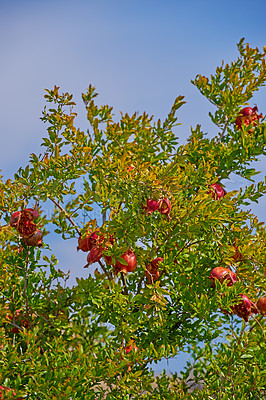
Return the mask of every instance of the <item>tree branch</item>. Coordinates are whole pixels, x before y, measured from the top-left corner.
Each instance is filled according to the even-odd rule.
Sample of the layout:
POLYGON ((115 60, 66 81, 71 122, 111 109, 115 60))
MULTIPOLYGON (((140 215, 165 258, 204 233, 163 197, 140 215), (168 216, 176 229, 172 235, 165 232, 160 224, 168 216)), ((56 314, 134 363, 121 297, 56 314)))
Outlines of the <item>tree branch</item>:
POLYGON ((79 235, 80 237, 81 235, 81 233, 78 227, 75 223, 74 221, 67 212, 57 201, 52 198, 53 197, 48 196, 49 199, 64 213, 66 217, 69 221, 74 227, 79 235))

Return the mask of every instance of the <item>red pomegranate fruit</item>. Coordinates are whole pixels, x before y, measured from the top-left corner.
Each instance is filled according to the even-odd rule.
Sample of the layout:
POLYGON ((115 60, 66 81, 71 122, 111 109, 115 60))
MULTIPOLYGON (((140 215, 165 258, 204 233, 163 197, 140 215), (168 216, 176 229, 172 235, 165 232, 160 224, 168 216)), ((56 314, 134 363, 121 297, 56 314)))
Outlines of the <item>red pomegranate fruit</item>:
POLYGON ((89 267, 89 265, 99 261, 103 255, 103 247, 94 246, 88 254, 87 259, 87 264, 83 267, 85 268, 89 267))
POLYGON ((243 318, 245 322, 249 322, 248 321, 252 313, 257 314, 258 312, 258 310, 256 306, 246 295, 242 294, 240 294, 241 299, 240 303, 232 307, 232 312, 237 315, 241 318, 243 318))
POLYGON ((120 257, 123 258, 125 260, 126 264, 123 264, 117 260, 114 266, 114 269, 115 273, 121 272, 125 273, 129 272, 133 272, 136 268, 137 264, 136 256, 135 254, 132 250, 128 250, 120 257))
POLYGON ((257 304, 256 304, 257 306, 258 311, 259 309, 260 314, 265 315, 266 315, 266 297, 260 297, 262 298, 258 299, 257 304))
POLYGON ((138 348, 135 343, 135 341, 132 341, 132 343, 126 346, 125 349, 125 353, 128 354, 133 350, 134 347, 134 351, 137 352, 138 348))
MULTIPOLYGON (((260 116, 257 112, 258 110, 257 106, 256 106, 252 108, 250 107, 246 107, 242 109, 236 119, 235 124, 237 128, 237 129, 241 129, 242 125, 248 126, 251 124, 254 126, 258 125, 260 118, 264 117, 262 115, 261 113, 260 116)), ((248 131, 250 132, 253 130, 251 129, 248 131)))
POLYGON ((78 245, 77 250, 81 250, 85 252, 91 251, 93 247, 98 246, 102 244, 104 240, 104 238, 103 234, 96 230, 97 231, 91 232, 87 232, 85 236, 85 237, 80 236, 78 240, 78 245))
POLYGON ((171 210, 171 203, 169 199, 167 198, 161 198, 159 201, 159 207, 158 209, 161 214, 166 215, 168 216, 171 210))
POLYGON ((158 210, 159 206, 159 201, 157 201, 151 198, 152 199, 147 199, 146 204, 146 206, 142 205, 142 206, 148 214, 154 213, 153 212, 158 210))
POLYGON ((43 236, 41 231, 38 228, 32 235, 28 237, 29 236, 24 236, 23 239, 24 244, 28 246, 36 246, 41 247, 42 245, 42 240, 43 236))
POLYGON ((18 211, 12 214, 10 220, 10 225, 15 227, 22 236, 30 236, 37 230, 36 226, 33 221, 35 219, 39 216, 39 212, 37 210, 30 208, 26 208, 28 209, 23 209, 22 211, 18 211))
POLYGON ((215 267, 211 272, 209 277, 208 277, 211 281, 211 285, 214 289, 216 280, 217 280, 221 283, 223 283, 225 280, 228 281, 227 286, 232 286, 237 281, 237 277, 230 269, 222 267, 215 267))
POLYGON ((10 224, 13 228, 13 225, 15 228, 20 219, 21 213, 22 212, 18 211, 14 213, 13 213, 10 218, 10 224))
POLYGON ((218 200, 223 197, 224 197, 227 192, 219 185, 221 184, 215 183, 213 184, 211 184, 210 187, 211 190, 206 193, 213 195, 212 196, 212 197, 214 200, 218 200))
POLYGON ((145 275, 147 279, 147 282, 150 284, 156 281, 160 278, 161 272, 158 270, 160 263, 164 261, 164 259, 160 257, 159 257, 149 262, 151 263, 147 264, 145 271, 145 275))

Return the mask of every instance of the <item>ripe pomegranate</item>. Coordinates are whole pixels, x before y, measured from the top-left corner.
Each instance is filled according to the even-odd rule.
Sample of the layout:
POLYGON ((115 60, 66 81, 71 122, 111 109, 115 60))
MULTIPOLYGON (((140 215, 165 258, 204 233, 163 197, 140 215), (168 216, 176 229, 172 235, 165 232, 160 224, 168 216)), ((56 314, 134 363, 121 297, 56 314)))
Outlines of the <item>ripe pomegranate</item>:
POLYGON ((257 314, 258 312, 258 310, 256 306, 246 295, 242 294, 239 295, 242 299, 240 303, 232 307, 232 312, 237 315, 241 318, 243 318, 245 322, 248 322, 249 318, 250 317, 252 313, 257 314))
MULTIPOLYGON (((258 125, 260 118, 264 117, 262 115, 261 113, 260 115, 257 113, 258 109, 256 105, 254 108, 248 107, 243 108, 240 112, 236 119, 235 124, 237 128, 237 129, 241 129, 242 125, 248 126, 251 124, 254 126, 258 125)), ((252 132, 252 129, 251 129, 247 132, 252 132)))
MULTIPOLYGON (((39 215, 38 211, 37 211, 33 209, 29 208, 27 209, 23 209, 20 213, 20 215, 16 224, 15 222, 15 226, 18 231, 22 236, 27 237, 31 236, 36 230, 37 228, 33 220, 37 218, 39 215)), ((16 221, 16 217, 14 217, 14 216, 15 212, 11 217, 11 221, 13 224, 14 218, 16 221)))
POLYGON ((131 341, 132 343, 126 346, 125 349, 125 353, 128 354, 133 350, 134 347, 134 351, 137 352, 138 348, 135 343, 135 341, 131 341))
POLYGON ((36 246, 41 247, 42 245, 42 233, 38 228, 32 235, 28 237, 29 236, 24 236, 23 239, 24 244, 28 246, 36 246))
POLYGON ((171 203, 169 199, 167 198, 161 198, 159 201, 159 207, 158 209, 161 214, 165 215, 169 215, 169 214, 171 210, 171 203))
POLYGON ((148 214, 150 214, 159 209, 159 201, 157 201, 151 198, 152 199, 147 199, 146 204, 146 206, 142 205, 142 206, 148 214))
POLYGON ((257 309, 259 310, 260 314, 265 315, 266 315, 266 297, 260 297, 262 298, 258 299, 257 304, 257 309))
POLYGON ((221 283, 222 283, 226 280, 228 281, 227 286, 232 286, 237 281, 237 277, 230 269, 221 267, 215 267, 211 272, 210 277, 208 277, 211 281, 211 285, 214 289, 216 279, 221 283))
POLYGON ((97 262, 100 260, 103 254, 103 247, 94 246, 88 254, 87 258, 87 262, 89 262, 83 267, 85 268, 89 267, 90 264, 97 262))
POLYGON ((164 261, 164 259, 160 257, 157 258, 153 260, 146 266, 145 275, 147 279, 147 282, 150 284, 156 281, 160 278, 161 273, 158 269, 160 263, 164 261))
POLYGON ((14 213, 13 213, 10 218, 10 226, 14 227, 12 226, 14 226, 15 228, 20 219, 21 213, 22 212, 18 211, 14 213))
POLYGON ((91 232, 87 232, 85 236, 85 237, 80 236, 78 240, 78 245, 77 250, 81 250, 85 252, 92 250, 92 248, 99 245, 103 243, 104 239, 104 238, 103 234, 96 230, 97 231, 91 232))
POLYGON ((121 272, 125 273, 134 271, 137 265, 137 263, 136 256, 134 252, 130 250, 128 250, 120 257, 123 258, 125 260, 126 264, 123 264, 117 260, 114 266, 114 269, 115 273, 121 272))
POLYGON ((210 194, 209 193, 211 194, 213 199, 218 200, 223 197, 224 197, 227 192, 219 185, 221 184, 215 183, 209 186, 211 190, 206 193, 210 194))

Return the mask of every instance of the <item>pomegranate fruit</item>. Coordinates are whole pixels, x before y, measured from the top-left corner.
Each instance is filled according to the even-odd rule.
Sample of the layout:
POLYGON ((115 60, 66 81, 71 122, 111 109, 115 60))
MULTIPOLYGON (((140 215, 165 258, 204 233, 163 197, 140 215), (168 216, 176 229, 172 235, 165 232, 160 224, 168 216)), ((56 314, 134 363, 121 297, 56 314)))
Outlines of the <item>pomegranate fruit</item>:
POLYGON ((211 272, 209 277, 208 277, 211 281, 211 285, 214 289, 215 285, 215 281, 217 280, 221 283, 222 283, 226 280, 228 281, 227 286, 232 286, 237 281, 237 277, 230 269, 221 267, 215 267, 211 272))
POLYGON ((85 237, 80 236, 78 240, 78 245, 77 250, 81 250, 85 252, 92 250, 93 247, 98 246, 102 244, 104 240, 104 238, 103 234, 96 230, 97 231, 91 232, 87 232, 85 236, 85 237))
POLYGON ((224 197, 227 192, 219 185, 221 184, 215 183, 209 186, 211 190, 206 193, 211 194, 213 199, 218 200, 223 197, 224 197))
MULTIPOLYGON (((262 115, 261 113, 260 116, 257 112, 258 110, 257 106, 256 106, 252 108, 250 107, 246 107, 241 110, 235 121, 235 126, 236 124, 237 129, 240 129, 243 125, 248 126, 251 124, 254 126, 258 125, 259 123, 260 118, 264 117, 262 115)), ((247 132, 251 132, 253 130, 251 129, 247 132)))
POLYGON ((266 297, 260 297, 262 298, 258 299, 257 304, 256 304, 257 306, 258 311, 259 309, 260 314, 265 315, 266 315, 266 297))
POLYGON ((18 211, 14 213, 13 213, 10 218, 10 224, 13 228, 13 225, 15 228, 20 219, 21 213, 22 212, 18 211))
POLYGON ((146 204, 146 206, 142 205, 142 206, 145 210, 146 212, 150 214, 159 209, 159 201, 157 201, 153 199, 147 199, 146 204))
POLYGON ((29 236, 24 236, 23 239, 24 244, 28 246, 36 246, 41 247, 42 245, 42 233, 38 228, 32 235, 28 237, 29 236))
POLYGON ((165 215, 169 215, 169 214, 171 210, 171 203, 169 199, 167 198, 161 198, 159 201, 159 207, 158 209, 161 214, 165 215))
POLYGON ((151 263, 147 264, 145 271, 145 275, 147 279, 147 282, 150 284, 156 281, 160 278, 161 273, 158 269, 160 263, 164 261, 164 259, 160 257, 159 257, 149 262, 151 263))
POLYGON ((252 313, 257 314, 258 312, 258 310, 256 306, 246 295, 242 294, 239 295, 242 299, 240 303, 232 307, 232 312, 237 315, 241 318, 243 318, 245 322, 248 322, 249 318, 250 317, 252 313))
MULTIPOLYGON (((20 216, 18 221, 16 225, 16 228, 21 235, 25 237, 29 237, 30 236, 35 232, 37 228, 34 222, 32 221, 35 219, 39 216, 39 213, 35 210, 30 208, 28 209, 24 209, 20 212, 20 216)), ((12 215, 11 218, 12 220, 12 215)))
POLYGON ((123 258, 125 260, 126 264, 123 264, 117 260, 114 266, 115 273, 121 272, 125 273, 134 271, 137 265, 137 263, 136 256, 134 252, 130 250, 128 250, 120 257, 123 258))
POLYGON ((87 263, 84 268, 90 267, 89 266, 89 265, 99 261, 101 258, 103 254, 103 247, 94 246, 88 254, 87 259, 87 263))
POLYGON ((138 348, 135 343, 135 341, 132 341, 132 343, 126 346, 125 349, 125 353, 128 354, 133 350, 134 347, 134 351, 137 352, 138 348))

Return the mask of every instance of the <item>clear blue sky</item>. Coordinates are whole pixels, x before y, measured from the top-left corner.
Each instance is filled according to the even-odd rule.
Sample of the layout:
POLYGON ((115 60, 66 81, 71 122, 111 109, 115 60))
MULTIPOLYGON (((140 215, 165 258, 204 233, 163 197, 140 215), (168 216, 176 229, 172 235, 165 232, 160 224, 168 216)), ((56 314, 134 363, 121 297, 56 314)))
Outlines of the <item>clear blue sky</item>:
MULTIPOLYGON (((72 1, 66 0, 1 0, 0 5, 0 83, 1 143, 0 152, 2 173, 6 179, 12 176, 20 166, 26 165, 31 152, 39 153, 41 140, 46 134, 45 127, 39 119, 44 105, 44 89, 59 85, 61 90, 73 93, 78 104, 77 110, 81 115, 78 119, 82 128, 87 129, 81 96, 91 82, 100 94, 99 103, 113 105, 115 113, 119 116, 119 110, 130 113, 146 111, 158 118, 165 118, 177 94, 185 95, 187 103, 179 112, 179 120, 183 125, 177 128, 177 134, 183 144, 190 133, 190 127, 200 123, 204 131, 214 135, 216 127, 209 121, 208 112, 213 108, 190 82, 198 73, 209 76, 223 60, 229 62, 237 57, 236 43, 243 37, 252 46, 262 48, 266 43, 266 1, 225 1, 133 0, 72 1)), ((84 253, 75 255, 76 242, 56 243, 60 262, 65 270, 71 268, 73 280, 75 275, 84 276, 84 253)), ((249 104, 257 104, 260 112, 266 113, 266 90, 264 87, 249 104)), ((266 203, 265 198, 252 208, 262 221, 266 219, 266 203)), ((243 180, 235 179, 226 183, 228 191, 245 184, 243 180)), ((264 159, 258 164, 264 173, 266 164, 264 159)), ((180 370, 176 361, 168 368, 180 370)), ((257 179, 262 179, 262 173, 257 179)))

